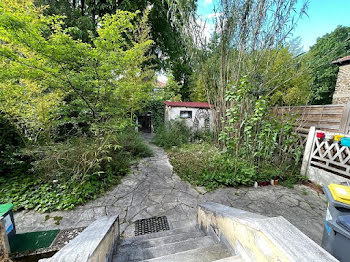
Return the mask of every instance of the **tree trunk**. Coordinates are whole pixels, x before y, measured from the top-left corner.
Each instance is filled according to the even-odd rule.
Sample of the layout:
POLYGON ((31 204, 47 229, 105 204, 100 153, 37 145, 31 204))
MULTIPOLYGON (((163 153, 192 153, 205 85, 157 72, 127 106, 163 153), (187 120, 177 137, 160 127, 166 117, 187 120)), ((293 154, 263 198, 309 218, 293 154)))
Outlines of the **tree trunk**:
POLYGON ((84 11, 85 7, 85 0, 81 0, 81 15, 84 16, 85 15, 84 11))

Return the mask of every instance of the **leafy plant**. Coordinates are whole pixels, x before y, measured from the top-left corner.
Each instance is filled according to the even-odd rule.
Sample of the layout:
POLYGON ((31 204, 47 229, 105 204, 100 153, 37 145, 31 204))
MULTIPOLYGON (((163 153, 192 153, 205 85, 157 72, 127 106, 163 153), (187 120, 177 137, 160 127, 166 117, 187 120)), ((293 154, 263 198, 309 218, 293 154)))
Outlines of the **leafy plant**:
POLYGON ((11 173, 6 175, 0 176, 0 203, 12 202, 15 206, 15 210, 22 209, 33 209, 41 211, 64 210, 68 210, 95 198, 120 182, 121 177, 127 173, 132 160, 136 158, 150 155, 151 151, 149 147, 142 141, 139 134, 127 128, 124 132, 110 136, 106 135, 96 141, 94 138, 84 137, 73 138, 66 141, 40 147, 36 147, 30 150, 26 149, 26 154, 31 154, 35 160, 31 170, 22 170, 22 173, 11 173))
POLYGON ((225 121, 228 123, 224 131, 221 132, 219 138, 223 142, 234 159, 245 159, 249 165, 258 168, 271 164, 284 169, 293 168, 297 168, 302 154, 302 149, 299 145, 298 137, 294 130, 293 119, 278 119, 269 112, 269 105, 265 97, 254 98, 250 91, 252 87, 246 79, 242 79, 237 85, 231 85, 226 95, 226 100, 232 103, 232 107, 227 110, 225 121))
POLYGON ((272 179, 279 179, 282 185, 291 186, 306 179, 292 170, 287 170, 275 167, 265 163, 258 167, 252 166, 245 158, 237 159, 233 158, 229 152, 223 152, 214 146, 207 143, 196 143, 194 144, 187 144, 172 149, 168 151, 169 156, 175 172, 183 179, 196 186, 203 186, 210 190, 225 186, 237 186, 244 185, 249 186, 253 185, 254 181, 269 181, 272 179))
POLYGON ((186 126, 185 122, 181 120, 172 120, 174 121, 170 121, 165 125, 164 125, 158 129, 153 139, 153 142, 157 145, 161 146, 168 149, 174 146, 179 146, 183 144, 188 143, 191 139, 192 134, 190 128, 186 126))

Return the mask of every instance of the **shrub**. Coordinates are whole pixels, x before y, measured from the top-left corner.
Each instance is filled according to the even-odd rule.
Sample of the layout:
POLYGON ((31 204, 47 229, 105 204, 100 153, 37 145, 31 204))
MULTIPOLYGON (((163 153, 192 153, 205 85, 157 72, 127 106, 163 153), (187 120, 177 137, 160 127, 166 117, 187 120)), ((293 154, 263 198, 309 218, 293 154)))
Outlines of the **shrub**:
POLYGON ((128 128, 121 132, 105 134, 98 136, 90 137, 86 136, 80 137, 73 137, 63 142, 54 143, 25 150, 25 155, 29 155, 36 160, 32 162, 32 169, 23 173, 9 174, 8 176, 0 177, 0 203, 11 202, 15 205, 16 209, 34 209, 42 211, 60 210, 62 209, 67 210, 84 203, 89 200, 94 199, 102 193, 106 191, 114 185, 119 183, 122 176, 127 173, 132 159, 145 156, 149 156, 152 152, 150 148, 144 143, 138 133, 128 128))
POLYGON ((181 120, 173 120, 175 121, 170 121, 165 125, 162 126, 158 128, 158 130, 153 139, 153 142, 157 145, 165 148, 168 149, 174 146, 180 146, 180 145, 188 143, 191 139, 192 134, 190 128, 186 126, 185 122, 181 120))
POLYGON ((42 146, 38 146, 24 150, 25 155, 32 155, 36 159, 32 163, 34 173, 39 174, 44 178, 50 178, 59 179, 69 177, 73 180, 82 180, 87 176, 97 174, 98 172, 102 172, 101 167, 103 162, 109 162, 113 160, 111 154, 114 151, 120 150, 120 146, 114 143, 109 136, 92 138, 85 136, 81 137, 74 137, 62 142, 52 143, 42 146))
POLYGON ((251 165, 246 159, 236 159, 228 152, 224 152, 213 146, 207 143, 200 143, 198 144, 192 144, 184 145, 179 148, 173 149, 168 152, 170 159, 175 171, 180 177, 194 185, 199 186, 203 186, 210 190, 223 186, 253 185, 254 181, 268 181, 271 179, 280 179, 283 185, 289 185, 294 184, 304 179, 301 175, 296 175, 293 170, 289 170, 287 165, 285 168, 278 168, 266 165, 256 166, 251 165))
POLYGON ((145 143, 140 135, 133 127, 130 127, 121 132, 117 135, 117 141, 124 151, 129 152, 134 157, 148 157, 153 155, 153 153, 150 147, 145 143))

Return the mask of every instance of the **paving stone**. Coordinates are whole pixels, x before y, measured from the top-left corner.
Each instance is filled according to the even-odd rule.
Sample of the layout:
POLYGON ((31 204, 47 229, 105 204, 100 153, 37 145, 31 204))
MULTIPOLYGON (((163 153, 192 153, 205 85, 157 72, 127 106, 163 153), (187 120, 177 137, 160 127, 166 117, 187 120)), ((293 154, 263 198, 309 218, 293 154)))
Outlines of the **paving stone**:
MULTIPOLYGON (((291 189, 280 186, 271 186, 256 188, 251 187, 229 188, 221 188, 211 192, 199 187, 194 188, 175 174, 166 154, 162 149, 151 144, 154 153, 153 157, 142 159, 137 165, 133 166, 130 174, 124 177, 119 185, 97 199, 70 211, 61 211, 42 214, 34 211, 21 211, 15 213, 17 233, 57 228, 63 229, 83 226, 87 226, 100 216, 109 215, 120 215, 121 230, 125 236, 132 236, 134 232, 133 221, 140 219, 166 215, 172 228, 177 228, 183 226, 183 221, 188 220, 195 223, 198 203, 211 201, 268 216, 283 216, 307 235, 318 243, 321 243, 324 216, 327 204, 324 196, 305 186, 298 185, 291 189), (61 216, 60 224, 56 225, 52 217, 61 216), (44 219, 48 215, 51 219, 44 219)), ((145 137, 148 142, 150 137, 145 137)))

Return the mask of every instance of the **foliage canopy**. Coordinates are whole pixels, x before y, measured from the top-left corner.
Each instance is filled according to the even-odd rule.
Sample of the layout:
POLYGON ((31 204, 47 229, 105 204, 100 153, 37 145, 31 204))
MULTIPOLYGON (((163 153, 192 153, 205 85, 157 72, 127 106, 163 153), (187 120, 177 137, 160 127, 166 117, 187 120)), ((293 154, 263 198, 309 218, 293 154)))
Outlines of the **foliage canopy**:
POLYGON ((62 124, 66 122, 79 123, 85 122, 92 128, 106 126, 107 122, 116 126, 124 126, 123 120, 132 117, 134 112, 140 108, 148 100, 153 81, 153 71, 146 65, 149 58, 146 54, 152 45, 147 24, 147 11, 137 25, 137 14, 125 11, 118 11, 114 14, 105 16, 99 21, 100 25, 97 31, 97 36, 92 38, 92 43, 85 43, 72 37, 68 32, 72 29, 63 27, 63 18, 59 16, 44 16, 41 9, 34 6, 33 1, 23 1, 12 0, 10 5, 3 0, 0 6, 0 62, 2 66, 0 77, 2 81, 0 94, 1 106, 0 110, 15 121, 28 137, 35 140, 41 132, 48 134, 54 125, 62 124))
POLYGON ((334 31, 323 36, 318 39, 315 45, 312 46, 308 54, 312 80, 311 87, 312 95, 311 104, 331 104, 337 77, 338 70, 338 66, 331 64, 332 61, 350 54, 350 27, 338 26, 334 31))

